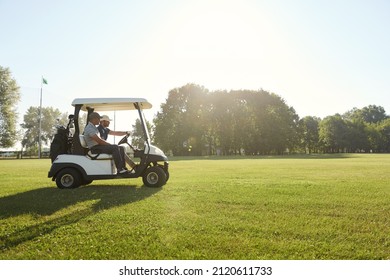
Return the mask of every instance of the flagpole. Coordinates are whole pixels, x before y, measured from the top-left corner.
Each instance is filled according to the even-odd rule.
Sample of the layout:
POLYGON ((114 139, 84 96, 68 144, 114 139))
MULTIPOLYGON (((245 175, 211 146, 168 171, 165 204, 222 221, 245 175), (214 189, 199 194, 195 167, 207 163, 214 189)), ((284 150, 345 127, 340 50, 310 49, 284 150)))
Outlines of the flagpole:
POLYGON ((41 78, 40 101, 39 114, 39 137, 38 141, 39 145, 38 150, 38 157, 40 160, 41 156, 41 139, 42 121, 42 97, 43 79, 43 75, 41 78))

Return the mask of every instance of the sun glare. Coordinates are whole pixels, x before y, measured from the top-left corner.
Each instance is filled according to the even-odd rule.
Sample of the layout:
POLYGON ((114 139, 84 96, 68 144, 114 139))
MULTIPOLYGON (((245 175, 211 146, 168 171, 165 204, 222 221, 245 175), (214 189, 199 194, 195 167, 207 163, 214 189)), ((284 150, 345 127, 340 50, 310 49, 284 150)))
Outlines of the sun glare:
POLYGON ((197 5, 185 6, 176 12, 181 16, 176 16, 174 21, 169 22, 167 30, 163 39, 165 47, 160 54, 164 59, 165 65, 169 65, 169 69, 165 68, 165 71, 174 72, 179 69, 179 75, 174 75, 177 79, 189 82, 198 82, 210 88, 222 88, 248 85, 248 80, 259 73, 259 65, 266 61, 271 49, 267 46, 271 43, 268 34, 268 27, 265 18, 258 14, 254 15, 249 5, 239 5, 228 2, 216 2, 201 2, 197 5))

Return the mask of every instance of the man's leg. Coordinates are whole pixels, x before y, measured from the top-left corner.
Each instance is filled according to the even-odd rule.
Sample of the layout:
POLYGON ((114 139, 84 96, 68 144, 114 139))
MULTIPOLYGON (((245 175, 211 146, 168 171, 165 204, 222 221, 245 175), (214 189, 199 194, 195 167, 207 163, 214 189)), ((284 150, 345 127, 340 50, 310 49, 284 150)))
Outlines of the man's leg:
POLYGON ((118 171, 122 170, 125 166, 125 163, 119 147, 118 145, 99 145, 92 147, 91 151, 95 153, 103 153, 112 154, 114 159, 115 164, 118 171))
POLYGON ((121 152, 124 156, 124 159, 127 164, 132 168, 136 167, 134 166, 136 165, 126 153, 125 151, 125 147, 121 146, 119 146, 121 150, 121 152))
POLYGON ((122 154, 120 148, 118 145, 109 145, 112 147, 113 151, 113 155, 115 163, 117 167, 118 171, 123 169, 125 168, 125 164, 123 152, 122 154))

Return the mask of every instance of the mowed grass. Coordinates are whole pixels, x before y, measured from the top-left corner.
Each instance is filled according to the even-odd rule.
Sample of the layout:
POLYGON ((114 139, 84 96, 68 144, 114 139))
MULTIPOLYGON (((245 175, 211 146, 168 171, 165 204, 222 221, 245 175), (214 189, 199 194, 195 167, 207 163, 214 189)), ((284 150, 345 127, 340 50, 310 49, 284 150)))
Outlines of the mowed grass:
POLYGON ((143 188, 141 179, 94 181, 91 185, 72 190, 59 190, 47 176, 50 165, 50 160, 0 160, 0 259, 186 259, 390 259, 390 155, 318 155, 320 156, 235 158, 214 157, 210 158, 175 158, 170 163, 170 181, 162 188, 143 188))

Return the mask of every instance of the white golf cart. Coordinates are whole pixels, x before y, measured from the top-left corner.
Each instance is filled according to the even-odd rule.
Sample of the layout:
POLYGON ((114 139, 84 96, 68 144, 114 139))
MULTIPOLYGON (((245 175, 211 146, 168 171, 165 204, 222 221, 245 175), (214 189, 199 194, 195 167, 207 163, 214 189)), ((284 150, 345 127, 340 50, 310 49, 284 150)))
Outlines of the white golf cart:
POLYGON ((151 187, 160 187, 164 185, 169 178, 168 165, 168 159, 162 151, 150 143, 150 138, 142 109, 149 109, 153 106, 146 99, 140 98, 82 98, 73 100, 72 104, 75 108, 74 115, 69 115, 69 122, 66 128, 62 126, 58 129, 51 146, 52 167, 48 173, 48 177, 55 181, 58 188, 65 189, 76 188, 82 185, 90 184, 93 180, 110 179, 125 179, 142 177, 144 185, 151 187), (133 150, 135 158, 140 158, 139 162, 131 173, 117 174, 116 167, 111 154, 92 154, 87 147, 84 140, 84 136, 80 133, 79 120, 80 111, 86 111, 88 116, 93 112, 116 111, 120 110, 137 110, 138 112, 143 131, 145 143, 141 150, 133 148, 128 141, 128 135, 124 136, 118 143, 118 145, 126 144, 133 150))

